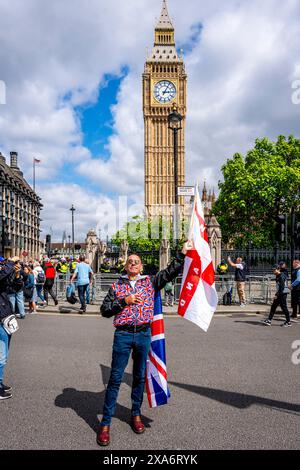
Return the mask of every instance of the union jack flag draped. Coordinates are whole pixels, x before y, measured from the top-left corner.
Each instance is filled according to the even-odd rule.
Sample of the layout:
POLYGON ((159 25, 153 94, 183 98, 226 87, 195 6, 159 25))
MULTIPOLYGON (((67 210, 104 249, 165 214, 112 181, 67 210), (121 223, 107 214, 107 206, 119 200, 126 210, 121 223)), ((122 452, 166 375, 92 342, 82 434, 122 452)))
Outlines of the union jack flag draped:
POLYGON ((155 294, 154 311, 154 317, 151 326, 151 346, 147 362, 146 383, 147 397, 151 408, 166 404, 167 404, 170 397, 167 381, 166 359, 165 346, 164 321, 162 311, 162 302, 160 292, 155 294))

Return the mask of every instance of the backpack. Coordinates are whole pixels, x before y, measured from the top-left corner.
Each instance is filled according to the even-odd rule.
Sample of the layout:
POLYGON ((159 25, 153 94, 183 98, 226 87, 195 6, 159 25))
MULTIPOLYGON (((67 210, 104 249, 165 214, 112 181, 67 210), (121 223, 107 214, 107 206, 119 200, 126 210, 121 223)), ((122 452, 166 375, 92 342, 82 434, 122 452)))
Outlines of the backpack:
POLYGON ((232 303, 232 288, 230 288, 230 290, 226 292, 223 296, 223 305, 231 305, 232 303))
POLYGON ((44 284, 45 282, 45 275, 43 271, 39 271, 41 272, 38 272, 36 280, 37 285, 38 284, 44 284))

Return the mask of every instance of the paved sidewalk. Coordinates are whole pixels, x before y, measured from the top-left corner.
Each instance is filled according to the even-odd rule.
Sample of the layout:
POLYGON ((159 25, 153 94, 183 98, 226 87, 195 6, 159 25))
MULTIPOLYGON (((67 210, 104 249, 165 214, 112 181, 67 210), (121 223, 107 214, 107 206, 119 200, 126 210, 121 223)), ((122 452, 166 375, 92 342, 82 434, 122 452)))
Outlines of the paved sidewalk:
MULTIPOLYGON (((228 315, 232 316, 239 315, 250 315, 248 314, 254 315, 265 314, 269 313, 270 309, 270 305, 258 304, 249 304, 242 308, 238 305, 234 305, 228 306, 218 305, 217 309, 216 314, 221 315, 228 315)), ((38 313, 59 313, 64 314, 73 313, 77 314, 80 308, 79 304, 72 305, 66 302, 60 302, 58 306, 50 305, 45 308, 38 307, 38 313), (62 310, 67 309, 64 311, 62 310)), ((87 314, 99 314, 100 304, 96 304, 87 306, 87 314)), ((166 315, 177 315, 177 307, 176 305, 173 307, 163 307, 163 313, 166 315)))

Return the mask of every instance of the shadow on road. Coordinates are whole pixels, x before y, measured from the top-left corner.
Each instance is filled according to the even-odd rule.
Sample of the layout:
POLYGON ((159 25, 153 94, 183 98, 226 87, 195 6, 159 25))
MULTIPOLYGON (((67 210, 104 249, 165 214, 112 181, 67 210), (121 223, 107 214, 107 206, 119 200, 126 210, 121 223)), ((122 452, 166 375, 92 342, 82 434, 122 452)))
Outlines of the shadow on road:
MULTIPOLYGON (((101 416, 105 397, 105 389, 101 392, 80 391, 73 388, 65 388, 62 393, 55 398, 55 406, 62 408, 69 408, 74 410, 76 414, 88 424, 93 431, 97 432, 99 424, 98 414, 101 416)), ((130 409, 119 404, 117 404, 115 414, 114 416, 121 421, 130 424, 131 416, 131 411, 130 409)), ((106 387, 110 374, 110 368, 101 364, 100 366, 102 374, 103 385, 106 387)), ((122 381, 131 387, 132 381, 132 374, 125 373, 122 381)), ((143 414, 143 421, 146 427, 150 427, 151 419, 146 417, 143 414)))
POLYGON ((251 325, 264 327, 269 328, 268 325, 265 324, 261 321, 234 321, 234 323, 238 323, 247 324, 251 325))
POLYGON ((264 398, 262 397, 232 392, 193 385, 174 382, 169 382, 169 384, 174 386, 211 399, 236 408, 242 409, 247 408, 253 405, 268 407, 279 410, 296 414, 300 413, 300 404, 290 403, 264 398))

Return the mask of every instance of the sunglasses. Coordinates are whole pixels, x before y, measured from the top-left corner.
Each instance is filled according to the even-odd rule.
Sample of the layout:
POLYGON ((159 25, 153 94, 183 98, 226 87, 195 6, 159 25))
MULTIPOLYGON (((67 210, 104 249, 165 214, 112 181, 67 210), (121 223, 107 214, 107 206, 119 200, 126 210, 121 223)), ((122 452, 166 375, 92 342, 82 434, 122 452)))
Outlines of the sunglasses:
POLYGON ((129 260, 128 263, 128 265, 139 265, 140 264, 140 260, 129 260))

